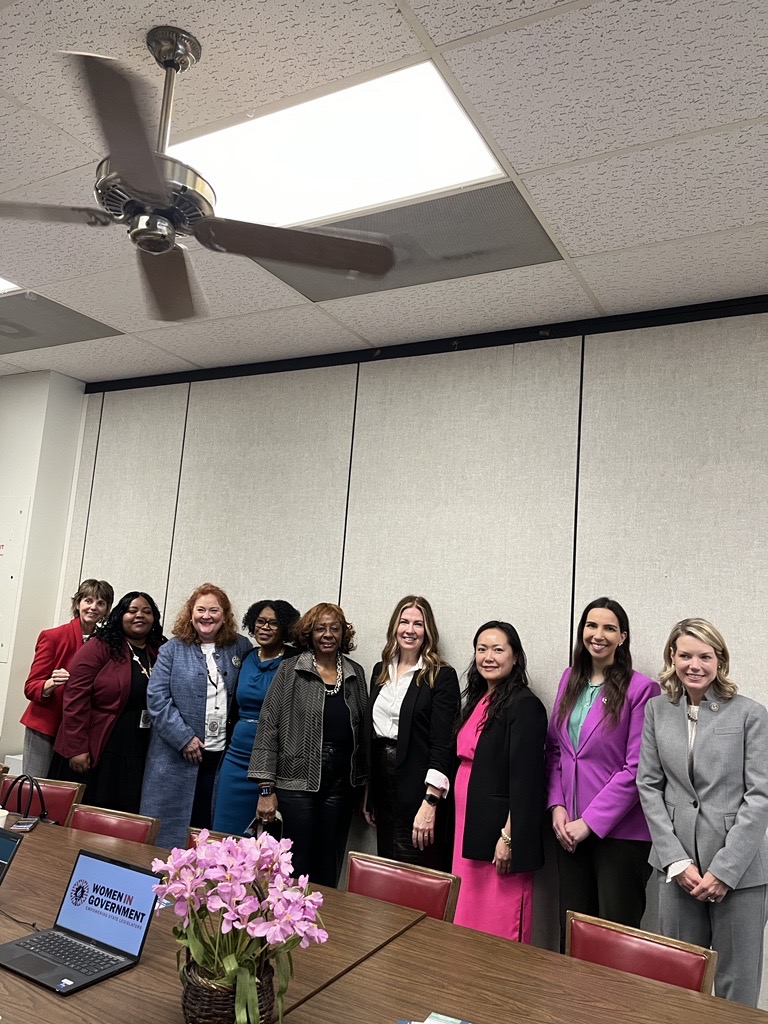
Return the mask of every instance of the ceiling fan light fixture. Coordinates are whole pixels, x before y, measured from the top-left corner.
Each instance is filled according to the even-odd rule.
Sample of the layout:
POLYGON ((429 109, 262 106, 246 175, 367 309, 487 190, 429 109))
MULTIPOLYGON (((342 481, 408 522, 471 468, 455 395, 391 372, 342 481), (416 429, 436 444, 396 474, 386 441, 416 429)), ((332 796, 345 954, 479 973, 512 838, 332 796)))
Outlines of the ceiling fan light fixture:
POLYGON ((176 234, 174 226, 170 220, 160 215, 152 213, 153 214, 139 214, 133 217, 130 223, 128 232, 132 242, 142 251, 153 254, 167 253, 173 249, 176 241, 176 234))

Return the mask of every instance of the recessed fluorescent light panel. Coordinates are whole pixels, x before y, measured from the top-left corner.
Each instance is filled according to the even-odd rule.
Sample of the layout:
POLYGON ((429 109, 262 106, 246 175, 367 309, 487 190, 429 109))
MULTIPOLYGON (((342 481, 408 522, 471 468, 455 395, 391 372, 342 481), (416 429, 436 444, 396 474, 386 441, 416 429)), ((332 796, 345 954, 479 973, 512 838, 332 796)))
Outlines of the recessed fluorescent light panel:
POLYGON ((504 173, 431 61, 171 147, 169 153, 196 169, 212 184, 217 194, 216 215, 274 225, 301 224, 324 220, 470 184, 504 178, 504 173))
POLYGON ((19 286, 4 279, 0 278, 0 295, 8 292, 20 290, 19 286))

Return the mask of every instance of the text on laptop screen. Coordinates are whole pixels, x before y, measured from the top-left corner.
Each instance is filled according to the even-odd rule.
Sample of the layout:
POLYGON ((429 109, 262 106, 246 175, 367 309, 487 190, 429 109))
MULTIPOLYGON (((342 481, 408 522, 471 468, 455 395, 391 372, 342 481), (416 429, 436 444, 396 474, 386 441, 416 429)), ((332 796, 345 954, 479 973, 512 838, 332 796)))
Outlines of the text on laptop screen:
POLYGON ((134 956, 139 955, 155 903, 155 894, 152 887, 158 882, 158 878, 141 870, 129 868, 80 853, 68 885, 55 925, 65 928, 134 956))

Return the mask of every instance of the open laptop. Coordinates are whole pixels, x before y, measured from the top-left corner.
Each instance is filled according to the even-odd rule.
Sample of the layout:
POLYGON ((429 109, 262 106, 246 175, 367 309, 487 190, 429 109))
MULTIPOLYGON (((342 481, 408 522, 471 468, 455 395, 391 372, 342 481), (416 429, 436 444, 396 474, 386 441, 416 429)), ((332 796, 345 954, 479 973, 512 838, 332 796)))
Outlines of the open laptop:
POLYGON ((150 870, 80 850, 53 927, 0 945, 0 966, 22 975, 63 995, 67 995, 135 966, 139 961, 148 931, 156 899, 153 887, 159 880, 150 870))
POLYGON ((12 860, 16 853, 23 837, 20 833, 11 831, 8 829, 0 827, 0 883, 3 880, 12 860))

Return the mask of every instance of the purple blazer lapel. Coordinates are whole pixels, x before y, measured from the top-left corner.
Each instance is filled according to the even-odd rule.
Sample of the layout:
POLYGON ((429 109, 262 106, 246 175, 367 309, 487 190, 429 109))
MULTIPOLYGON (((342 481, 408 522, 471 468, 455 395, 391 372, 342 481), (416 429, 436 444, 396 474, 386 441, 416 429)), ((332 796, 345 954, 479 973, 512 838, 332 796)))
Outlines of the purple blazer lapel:
MULTIPOLYGON (((604 698, 598 694, 589 710, 582 726, 578 747, 580 749, 584 747, 603 720, 605 712, 604 698)), ((622 709, 622 717, 624 713, 624 709, 622 709)))

